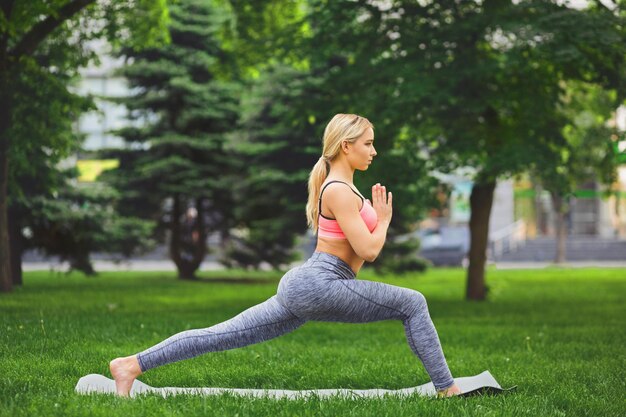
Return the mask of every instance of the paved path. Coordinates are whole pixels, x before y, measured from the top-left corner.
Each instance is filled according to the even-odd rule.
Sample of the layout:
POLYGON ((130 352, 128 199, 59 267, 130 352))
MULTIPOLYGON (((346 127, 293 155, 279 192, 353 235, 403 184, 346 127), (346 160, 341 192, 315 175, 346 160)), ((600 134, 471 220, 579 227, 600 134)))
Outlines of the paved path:
MULTIPOLYGON (((96 271, 175 271, 176 269, 173 262, 166 260, 136 260, 124 261, 117 263, 112 261, 96 260, 92 262, 96 271)), ((494 264, 490 263, 489 266, 495 266, 496 269, 540 269, 549 267, 570 268, 603 267, 601 268, 626 268, 626 261, 572 261, 558 267, 550 262, 501 262, 494 264)), ((46 270, 67 271, 69 263, 48 262, 24 262, 22 265, 24 271, 46 270)), ((212 271, 225 269, 219 262, 210 261, 208 262, 203 262, 200 269, 202 271, 212 271)), ((270 265, 266 264, 260 269, 266 270, 270 269, 270 265)), ((291 265, 295 266, 300 265, 303 261, 298 261, 291 265)))
POLYGON ((557 265, 551 262, 499 262, 495 264, 496 269, 531 269, 554 268, 586 268, 590 267, 607 268, 626 268, 626 261, 568 261, 561 265, 557 265))
MULTIPOLYGON (((96 260, 91 262, 96 271, 176 271, 175 265, 172 261, 162 260, 134 260, 117 262, 100 260, 96 260)), ((45 270, 67 271, 69 267, 69 263, 47 262, 24 262, 22 265, 24 271, 45 270)), ((217 262, 203 262, 199 270, 208 271, 221 270, 225 269, 222 265, 217 262)))

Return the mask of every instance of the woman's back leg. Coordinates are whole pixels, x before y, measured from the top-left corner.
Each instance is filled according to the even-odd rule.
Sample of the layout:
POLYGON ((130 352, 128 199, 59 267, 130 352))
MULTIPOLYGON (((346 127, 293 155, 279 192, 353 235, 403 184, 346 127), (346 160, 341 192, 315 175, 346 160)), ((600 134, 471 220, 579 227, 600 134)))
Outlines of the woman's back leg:
POLYGON ((189 330, 178 333, 141 352, 137 356, 142 372, 166 364, 190 358, 206 353, 237 348, 265 341, 290 332, 303 325, 305 321, 295 316, 283 305, 279 302, 276 294, 264 302, 249 308, 236 316, 221 323, 206 328, 189 330))

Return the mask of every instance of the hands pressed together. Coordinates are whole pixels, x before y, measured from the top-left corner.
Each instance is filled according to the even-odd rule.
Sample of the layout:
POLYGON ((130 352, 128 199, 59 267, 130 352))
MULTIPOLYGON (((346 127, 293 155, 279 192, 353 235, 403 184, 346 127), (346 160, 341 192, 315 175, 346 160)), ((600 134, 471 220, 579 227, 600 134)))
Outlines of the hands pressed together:
POLYGON ((379 182, 372 187, 372 205, 376 211, 378 218, 378 222, 385 222, 390 223, 392 216, 392 193, 390 192, 387 193, 385 186, 381 186, 379 182))

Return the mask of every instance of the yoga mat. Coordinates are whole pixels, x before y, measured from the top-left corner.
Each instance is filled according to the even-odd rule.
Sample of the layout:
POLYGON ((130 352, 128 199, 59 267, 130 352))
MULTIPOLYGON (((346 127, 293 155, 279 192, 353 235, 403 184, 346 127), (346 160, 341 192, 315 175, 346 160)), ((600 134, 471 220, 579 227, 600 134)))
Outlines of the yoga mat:
MULTIPOLYGON (((436 396, 436 390, 432 382, 418 386, 396 390, 380 389, 323 389, 301 390, 260 389, 222 388, 152 387, 136 379, 130 392, 131 397, 141 394, 152 393, 164 396, 182 394, 205 395, 217 395, 228 393, 243 396, 278 398, 303 398, 313 395, 321 398, 335 396, 339 396, 359 398, 382 397, 386 395, 401 396, 416 394, 424 396, 436 396)), ((478 395, 496 394, 515 390, 517 386, 506 389, 502 388, 489 371, 485 371, 475 376, 454 378, 461 391, 463 397, 478 395)), ((97 374, 89 374, 79 379, 74 391, 81 394, 100 393, 107 393, 112 394, 116 393, 115 381, 103 375, 97 374)))

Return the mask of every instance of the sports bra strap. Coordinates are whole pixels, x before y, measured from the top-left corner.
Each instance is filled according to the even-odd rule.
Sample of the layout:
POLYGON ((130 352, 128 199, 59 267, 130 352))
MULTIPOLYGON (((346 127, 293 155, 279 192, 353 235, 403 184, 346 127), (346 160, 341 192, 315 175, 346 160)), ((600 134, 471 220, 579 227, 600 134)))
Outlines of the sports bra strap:
POLYGON ((336 180, 332 180, 334 181, 329 181, 322 189, 320 193, 319 199, 319 205, 318 212, 321 216, 321 203, 322 195, 327 186, 333 183, 337 182, 345 184, 362 200, 364 200, 364 198, 358 193, 348 184, 342 181, 336 180))

